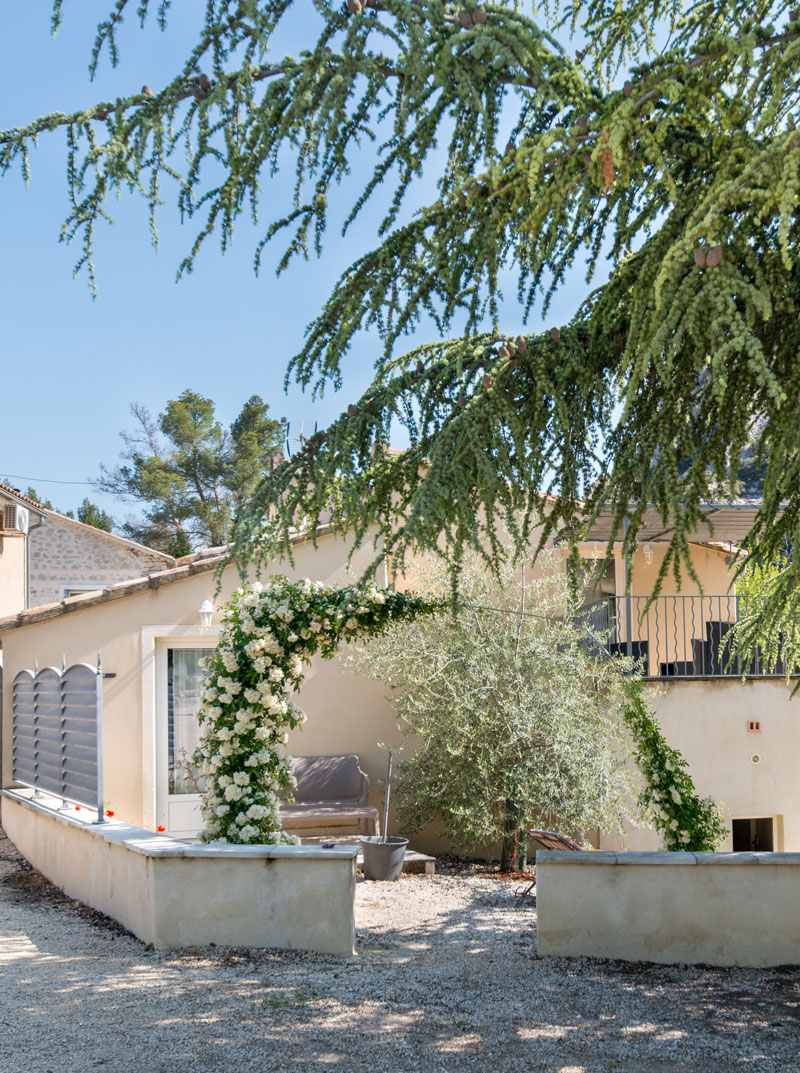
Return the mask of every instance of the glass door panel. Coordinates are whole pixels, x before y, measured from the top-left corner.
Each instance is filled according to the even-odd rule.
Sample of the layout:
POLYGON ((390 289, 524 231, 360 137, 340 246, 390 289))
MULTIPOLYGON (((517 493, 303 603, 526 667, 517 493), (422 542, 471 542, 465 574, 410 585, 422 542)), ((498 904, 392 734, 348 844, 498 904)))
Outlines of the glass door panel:
POLYGON ((200 731, 197 716, 202 700, 204 673, 199 661, 213 653, 213 648, 203 647, 173 646, 166 650, 166 706, 168 817, 167 828, 170 835, 195 836, 203 826, 200 811, 200 796, 204 787, 205 778, 193 763, 192 758, 199 741, 200 731))

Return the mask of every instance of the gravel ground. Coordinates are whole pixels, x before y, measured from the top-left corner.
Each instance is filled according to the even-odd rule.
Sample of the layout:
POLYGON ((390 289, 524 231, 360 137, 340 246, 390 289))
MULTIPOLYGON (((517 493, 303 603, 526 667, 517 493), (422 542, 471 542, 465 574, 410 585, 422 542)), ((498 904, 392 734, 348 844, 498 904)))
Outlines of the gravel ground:
POLYGON ((114 1073, 159 1073, 305 1070, 314 1067, 382 1073, 443 1073, 456 1070, 659 1073, 800 1070, 800 972, 794 969, 734 970, 664 967, 585 959, 539 959, 535 953, 536 899, 520 895, 526 885, 461 868, 431 878, 411 875, 394 884, 357 884, 357 958, 216 948, 160 953, 143 945, 113 921, 65 897, 24 862, 0 832, 0 1073, 86 1073, 99 1068, 114 1073))

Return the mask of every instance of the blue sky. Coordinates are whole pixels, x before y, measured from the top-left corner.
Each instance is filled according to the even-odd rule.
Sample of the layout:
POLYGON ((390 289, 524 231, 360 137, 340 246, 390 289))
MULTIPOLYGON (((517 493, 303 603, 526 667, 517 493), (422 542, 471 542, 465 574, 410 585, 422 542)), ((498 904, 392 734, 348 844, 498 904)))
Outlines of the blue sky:
MULTIPOLYGON (((59 509, 75 508, 87 494, 120 519, 132 509, 79 483, 98 474, 100 462, 113 466, 120 451, 119 431, 132 427, 128 405, 136 400, 155 413, 187 387, 214 398, 220 420, 229 425, 249 396, 257 392, 270 404, 272 415, 326 425, 366 388, 380 344, 375 337, 362 336, 346 359, 344 389, 316 401, 294 388, 284 395, 283 376, 288 358, 298 350, 305 328, 345 266, 374 241, 375 211, 368 212, 343 242, 332 228, 322 261, 297 262, 277 280, 269 256, 258 279, 251 271, 255 232, 241 225, 233 250, 223 257, 213 243, 204 251, 192 276, 175 283, 176 267, 194 237, 169 203, 161 210, 159 254, 150 245, 145 202, 132 196, 110 206, 117 223, 99 232, 95 257, 101 295, 93 302, 84 279, 71 277, 80 250, 57 242, 66 209, 64 134, 44 136, 32 157, 32 179, 27 191, 19 175, 9 174, 0 181, 0 297, 3 404, 0 425, 0 477, 24 489, 31 483, 59 509)), ((54 41, 49 34, 49 2, 39 0, 3 14, 0 61, 6 91, 0 95, 0 129, 19 126, 53 110, 65 111, 167 82, 191 46, 200 3, 176 3, 166 35, 151 26, 142 33, 134 19, 123 30, 120 67, 112 70, 105 60, 93 84, 87 70, 95 25, 111 6, 111 0, 66 0, 64 25, 54 41)), ((577 272, 548 313, 548 323, 567 319, 586 288, 577 272)), ((278 176, 267 190, 278 210, 288 207, 293 174, 278 176)), ((287 50, 296 52, 308 45, 307 27, 299 25, 294 42, 288 34, 287 50)), ((521 329, 518 312, 509 306, 504 329, 521 329)), ((353 184, 367 173, 367 160, 354 163, 353 184)), ((432 325, 418 328, 418 342, 436 337, 432 325)))

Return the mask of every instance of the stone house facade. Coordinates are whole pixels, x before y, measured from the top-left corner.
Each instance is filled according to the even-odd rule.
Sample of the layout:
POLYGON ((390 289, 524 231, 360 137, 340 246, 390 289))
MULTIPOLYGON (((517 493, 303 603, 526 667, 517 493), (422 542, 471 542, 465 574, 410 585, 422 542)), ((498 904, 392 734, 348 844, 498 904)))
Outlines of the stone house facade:
POLYGON ((26 609, 59 602, 70 596, 95 590, 174 567, 174 557, 44 508, 11 486, 0 483, 0 617, 16 614, 26 609))
POLYGON ((118 582, 142 576, 174 566, 176 560, 171 556, 51 511, 45 511, 41 526, 29 532, 29 607, 58 602, 69 596, 88 591, 105 588, 118 582))

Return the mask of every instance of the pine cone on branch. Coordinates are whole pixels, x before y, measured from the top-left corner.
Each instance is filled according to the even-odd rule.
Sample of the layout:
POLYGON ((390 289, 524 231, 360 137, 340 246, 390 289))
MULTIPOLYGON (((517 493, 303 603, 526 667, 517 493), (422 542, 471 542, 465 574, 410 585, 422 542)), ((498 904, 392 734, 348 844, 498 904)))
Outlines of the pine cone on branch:
POLYGON ((723 249, 721 245, 715 245, 711 247, 706 255, 705 262, 707 268, 716 268, 722 263, 723 257, 723 249))

